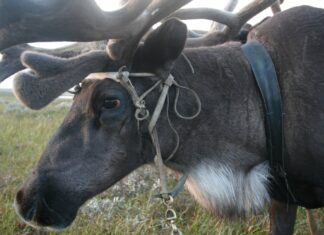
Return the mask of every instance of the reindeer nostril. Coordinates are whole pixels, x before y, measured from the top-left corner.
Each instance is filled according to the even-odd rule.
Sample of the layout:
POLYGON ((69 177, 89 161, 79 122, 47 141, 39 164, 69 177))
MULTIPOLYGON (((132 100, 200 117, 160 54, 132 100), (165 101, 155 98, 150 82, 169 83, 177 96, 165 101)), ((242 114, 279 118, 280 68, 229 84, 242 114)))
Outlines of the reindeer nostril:
POLYGON ((28 192, 27 194, 26 191, 22 189, 21 189, 17 192, 16 196, 15 201, 17 207, 15 208, 19 211, 17 211, 25 220, 30 221, 34 218, 36 212, 37 206, 37 200, 35 200, 35 197, 31 197, 30 199, 28 192))
POLYGON ((23 194, 24 196, 23 190, 19 190, 16 195, 16 200, 18 204, 22 204, 23 200, 23 194))

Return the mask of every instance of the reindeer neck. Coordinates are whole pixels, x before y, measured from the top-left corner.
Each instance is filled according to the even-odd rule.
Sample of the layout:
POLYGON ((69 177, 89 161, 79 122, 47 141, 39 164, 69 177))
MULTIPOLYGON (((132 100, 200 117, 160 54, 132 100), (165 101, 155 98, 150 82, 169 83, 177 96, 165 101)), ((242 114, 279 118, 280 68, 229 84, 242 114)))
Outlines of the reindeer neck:
MULTIPOLYGON (((238 43, 232 43, 225 46, 221 46, 206 48, 187 49, 183 52, 187 58, 180 57, 175 65, 172 73, 178 83, 192 89, 199 95, 202 105, 202 109, 200 115, 196 118, 192 120, 184 120, 178 117, 174 112, 175 88, 170 89, 170 99, 169 116, 172 123, 179 134, 180 140, 180 146, 173 158, 166 164, 180 171, 184 170, 195 162, 202 161, 217 157, 225 158, 221 152, 223 148, 227 148, 235 146, 242 149, 246 152, 254 152, 258 157, 250 158, 252 162, 261 161, 260 159, 265 157, 266 148, 263 113, 261 100, 256 88, 253 76, 238 43), (194 73, 192 73, 190 66, 194 68, 194 73), (219 148, 220 156, 216 156, 219 148)), ((166 106, 157 125, 163 155, 165 159, 172 151, 176 143, 175 135, 169 126, 166 116, 166 106)), ((196 112, 197 108, 196 102, 190 92, 180 89, 180 95, 177 105, 179 112, 185 115, 190 115, 196 112)))

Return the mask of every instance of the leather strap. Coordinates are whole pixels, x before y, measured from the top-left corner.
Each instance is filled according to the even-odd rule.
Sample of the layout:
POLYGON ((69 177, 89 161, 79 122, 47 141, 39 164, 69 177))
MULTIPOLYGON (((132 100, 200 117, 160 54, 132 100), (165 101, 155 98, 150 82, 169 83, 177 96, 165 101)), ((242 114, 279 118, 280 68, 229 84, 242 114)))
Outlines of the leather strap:
POLYGON ((268 156, 270 165, 276 179, 277 183, 281 189, 283 185, 292 199, 296 202, 296 198, 294 196, 288 183, 287 176, 285 169, 285 158, 286 152, 284 139, 283 118, 282 98, 281 97, 280 88, 274 65, 272 59, 263 45, 256 41, 250 41, 241 47, 251 67, 263 102, 263 106, 265 114, 265 124, 267 143, 268 156))
POLYGON ((277 171, 284 167, 284 155, 283 120, 282 101, 280 91, 280 89, 276 73, 272 60, 266 49, 259 43, 254 40, 243 45, 242 49, 251 67, 259 90, 262 98, 265 115, 265 124, 267 139, 267 144, 270 166, 277 171))

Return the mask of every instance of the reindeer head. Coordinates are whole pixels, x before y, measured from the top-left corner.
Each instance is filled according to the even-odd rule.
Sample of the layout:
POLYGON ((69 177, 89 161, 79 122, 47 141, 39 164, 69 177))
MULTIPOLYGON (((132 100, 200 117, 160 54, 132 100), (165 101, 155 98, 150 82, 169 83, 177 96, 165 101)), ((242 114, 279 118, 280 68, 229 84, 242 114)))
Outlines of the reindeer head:
MULTIPOLYGON (((79 92, 75 95, 73 104, 69 113, 56 133, 49 142, 35 170, 22 187, 17 194, 15 203, 18 214, 27 222, 35 226, 46 226, 52 228, 64 228, 72 222, 80 206, 88 199, 105 190, 142 164, 152 161, 153 154, 152 145, 147 131, 139 130, 134 114, 135 108, 129 93, 121 84, 111 79, 87 79, 83 81, 79 92)), ((133 62, 135 68, 143 68, 151 72, 166 71, 171 63, 179 56, 183 48, 187 34, 185 25, 178 20, 169 20, 149 36, 143 46, 139 47, 133 62)), ((139 77, 131 79, 139 94, 141 94, 155 83, 157 78, 144 78, 139 77)), ((34 54, 25 54, 23 58, 30 63, 34 54)), ((42 58, 36 64, 41 65, 42 58)), ((28 72, 23 76, 31 76, 28 72)), ((48 57, 44 57, 45 62, 48 57)))

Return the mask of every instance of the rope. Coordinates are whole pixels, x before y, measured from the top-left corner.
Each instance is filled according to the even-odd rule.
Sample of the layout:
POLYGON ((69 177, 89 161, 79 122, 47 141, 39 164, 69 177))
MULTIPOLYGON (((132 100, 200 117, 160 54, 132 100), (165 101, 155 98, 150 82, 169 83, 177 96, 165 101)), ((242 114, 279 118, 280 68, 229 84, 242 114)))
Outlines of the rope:
POLYGON ((196 74, 195 73, 194 67, 193 67, 191 62, 187 56, 183 53, 182 54, 182 55, 189 66, 191 70, 192 74, 196 74))
POLYGON ((158 169, 160 179, 161 183, 161 195, 164 196, 168 195, 169 192, 167 188, 166 170, 163 161, 160 146, 157 132, 155 126, 151 133, 151 138, 156 150, 156 155, 154 159, 154 161, 158 169))
POLYGON ((175 135, 176 137, 176 145, 171 153, 165 161, 166 162, 167 162, 171 159, 172 159, 175 154, 177 151, 179 147, 180 142, 180 138, 178 133, 171 121, 169 115, 169 109, 170 103, 169 105, 170 100, 169 99, 169 94, 167 97, 166 115, 169 126, 175 135))
POLYGON ((175 100, 174 105, 174 110, 176 114, 179 118, 187 120, 191 120, 195 118, 200 114, 201 110, 201 101, 197 93, 192 89, 181 85, 176 82, 174 82, 175 86, 177 87, 176 92, 175 100), (178 105, 179 93, 179 88, 187 90, 191 92, 196 100, 198 107, 196 113, 191 116, 185 116, 179 113, 178 108, 177 109, 178 105))
POLYGON ((137 99, 142 100, 146 97, 146 96, 154 90, 157 86, 161 84, 161 80, 160 80, 156 82, 152 87, 147 90, 137 99))

